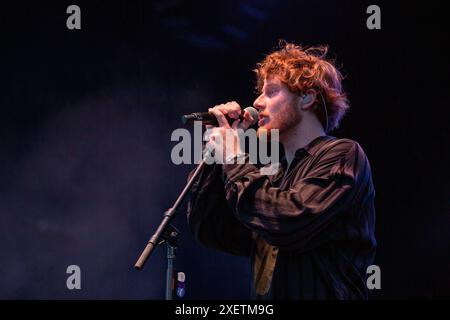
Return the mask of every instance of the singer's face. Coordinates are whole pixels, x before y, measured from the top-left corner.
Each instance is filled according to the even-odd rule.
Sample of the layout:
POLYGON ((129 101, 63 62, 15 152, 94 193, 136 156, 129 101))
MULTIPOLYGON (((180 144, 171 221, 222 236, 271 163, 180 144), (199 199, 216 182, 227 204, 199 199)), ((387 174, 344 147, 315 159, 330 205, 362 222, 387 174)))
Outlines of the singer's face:
POLYGON ((261 93, 254 102, 254 106, 259 112, 258 132, 265 130, 270 134, 270 129, 279 129, 280 139, 291 129, 299 124, 302 118, 298 106, 297 107, 299 96, 289 91, 288 87, 277 78, 275 77, 266 79, 261 93))

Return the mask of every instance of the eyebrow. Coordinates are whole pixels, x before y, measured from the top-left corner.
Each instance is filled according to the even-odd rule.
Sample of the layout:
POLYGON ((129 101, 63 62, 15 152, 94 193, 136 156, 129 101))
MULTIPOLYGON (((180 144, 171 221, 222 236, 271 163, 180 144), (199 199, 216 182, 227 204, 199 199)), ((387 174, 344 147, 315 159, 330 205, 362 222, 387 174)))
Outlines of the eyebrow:
POLYGON ((279 84, 277 83, 268 83, 270 84, 266 84, 263 88, 263 90, 267 90, 267 88, 274 87, 279 87, 279 84))

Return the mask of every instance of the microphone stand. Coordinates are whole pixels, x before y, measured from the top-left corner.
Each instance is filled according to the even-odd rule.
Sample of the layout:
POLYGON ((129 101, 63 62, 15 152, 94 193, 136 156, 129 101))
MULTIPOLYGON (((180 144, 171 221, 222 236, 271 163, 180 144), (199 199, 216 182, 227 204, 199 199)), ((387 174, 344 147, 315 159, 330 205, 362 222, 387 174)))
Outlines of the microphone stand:
POLYGON ((173 300, 173 294, 172 284, 173 278, 173 266, 175 258, 175 252, 178 240, 179 232, 170 222, 175 216, 178 208, 183 201, 202 169, 206 163, 206 158, 211 155, 207 151, 203 159, 197 167, 191 177, 171 208, 164 212, 162 221, 153 235, 150 239, 134 266, 136 270, 141 270, 150 256, 156 246, 165 243, 167 244, 167 260, 166 283, 166 300, 173 300))

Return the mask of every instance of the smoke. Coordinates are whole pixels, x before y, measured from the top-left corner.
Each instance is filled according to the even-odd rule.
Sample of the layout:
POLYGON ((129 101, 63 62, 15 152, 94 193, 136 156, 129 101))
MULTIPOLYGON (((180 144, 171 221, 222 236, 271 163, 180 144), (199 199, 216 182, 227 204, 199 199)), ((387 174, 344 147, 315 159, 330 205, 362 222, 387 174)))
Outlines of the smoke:
MULTIPOLYGON (((24 156, 8 190, 2 193, 1 250, 0 298, 70 299, 75 298, 140 298, 161 299, 164 292, 165 250, 157 249, 144 270, 139 273, 132 268, 143 247, 161 219, 161 215, 173 202, 184 184, 188 168, 174 166, 170 160, 170 132, 178 126, 179 111, 163 112, 178 104, 180 109, 193 110, 202 105, 206 106, 207 94, 189 86, 175 95, 153 82, 131 88, 111 89, 74 103, 61 103, 49 113, 31 139, 30 147, 24 156), (66 286, 66 268, 70 265, 80 265, 82 290, 68 290, 66 286)), ((176 220, 184 228, 184 216, 176 220)), ((186 236, 188 242, 193 240, 186 236)))

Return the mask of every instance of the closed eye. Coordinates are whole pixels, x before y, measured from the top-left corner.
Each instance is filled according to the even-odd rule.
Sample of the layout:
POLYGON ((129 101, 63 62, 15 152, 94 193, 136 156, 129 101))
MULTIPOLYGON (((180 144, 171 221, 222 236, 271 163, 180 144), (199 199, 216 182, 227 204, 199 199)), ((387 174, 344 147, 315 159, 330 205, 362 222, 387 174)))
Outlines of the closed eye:
POLYGON ((266 91, 266 95, 270 97, 271 96, 275 95, 279 90, 278 88, 271 88, 267 90, 266 91))

